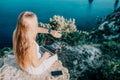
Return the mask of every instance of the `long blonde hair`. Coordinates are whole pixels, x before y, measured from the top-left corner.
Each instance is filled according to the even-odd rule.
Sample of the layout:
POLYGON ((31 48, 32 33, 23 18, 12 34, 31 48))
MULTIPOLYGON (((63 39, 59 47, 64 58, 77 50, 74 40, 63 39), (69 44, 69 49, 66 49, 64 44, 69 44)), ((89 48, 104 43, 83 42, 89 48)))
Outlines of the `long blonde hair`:
POLYGON ((27 65, 31 64, 32 61, 31 60, 32 56, 30 54, 30 47, 32 43, 31 39, 34 38, 35 40, 36 34, 34 24, 35 24, 37 25, 35 21, 37 21, 37 18, 35 14, 31 12, 24 12, 19 15, 17 25, 15 30, 13 34, 13 46, 14 52, 16 59, 17 62, 20 67, 24 70, 26 70, 24 69, 28 66, 27 65))

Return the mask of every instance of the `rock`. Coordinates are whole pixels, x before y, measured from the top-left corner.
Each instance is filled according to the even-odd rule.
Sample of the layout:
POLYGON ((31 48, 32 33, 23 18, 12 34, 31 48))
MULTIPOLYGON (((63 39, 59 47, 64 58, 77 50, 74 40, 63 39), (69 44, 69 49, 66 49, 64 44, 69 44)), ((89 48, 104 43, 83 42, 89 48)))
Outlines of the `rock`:
POLYGON ((3 58, 0 58, 0 68, 4 65, 4 61, 3 58))
POLYGON ((111 40, 118 40, 119 42, 120 36, 120 8, 118 9, 104 18, 102 22, 99 26, 99 27, 92 31, 91 31, 89 39, 93 41, 94 42, 100 42, 108 40, 108 41, 111 40))
POLYGON ((55 62, 49 70, 44 73, 40 75, 31 75, 27 73, 22 71, 18 66, 16 63, 14 56, 15 55, 8 55, 8 57, 4 58, 4 64, 0 69, 0 80, 19 80, 17 79, 22 80, 69 80, 69 74, 67 68, 63 67, 61 61, 59 61, 59 60, 55 62), (55 71, 56 70, 62 70, 63 74, 63 75, 55 77, 51 76, 51 71, 55 71))
POLYGON ((106 36, 108 35, 103 34, 104 39, 109 40, 111 40, 119 37, 120 35, 120 34, 112 35, 106 36))
POLYGON ((98 28, 98 30, 99 30, 103 31, 104 29, 104 25, 108 23, 108 21, 105 21, 105 22, 101 24, 98 28))

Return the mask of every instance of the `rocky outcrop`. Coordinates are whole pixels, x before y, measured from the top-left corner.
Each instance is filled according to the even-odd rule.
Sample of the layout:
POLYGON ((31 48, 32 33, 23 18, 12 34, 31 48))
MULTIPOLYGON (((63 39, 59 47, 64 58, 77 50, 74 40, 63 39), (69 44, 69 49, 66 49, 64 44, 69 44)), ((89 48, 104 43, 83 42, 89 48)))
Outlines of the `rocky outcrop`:
POLYGON ((120 38, 120 8, 118 8, 118 9, 104 18, 98 28, 92 31, 90 37, 89 37, 92 41, 97 42, 101 42, 105 40, 119 40, 120 38))
POLYGON ((27 73, 22 71, 17 65, 15 61, 14 55, 9 55, 5 58, 0 60, 4 60, 2 61, 0 61, 0 64, 2 64, 2 67, 0 67, 0 80, 19 80, 17 79, 22 80, 69 80, 69 75, 68 70, 64 67, 62 65, 61 61, 59 61, 59 60, 54 63, 50 69, 41 75, 31 75, 27 73), (63 74, 62 76, 57 76, 55 77, 51 76, 51 71, 55 71, 56 70, 62 70, 63 74))

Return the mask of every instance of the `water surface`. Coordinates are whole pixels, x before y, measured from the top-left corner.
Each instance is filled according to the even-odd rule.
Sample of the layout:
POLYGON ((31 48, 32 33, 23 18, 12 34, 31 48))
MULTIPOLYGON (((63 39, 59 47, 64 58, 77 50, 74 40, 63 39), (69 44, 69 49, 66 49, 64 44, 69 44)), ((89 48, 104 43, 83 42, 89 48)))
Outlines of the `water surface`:
POLYGON ((49 22, 49 18, 54 16, 55 15, 60 15, 65 17, 66 18, 75 18, 76 20, 76 24, 78 29, 82 30, 86 30, 89 31, 94 27, 96 27, 96 17, 98 16, 103 17, 107 15, 113 11, 116 6, 117 8, 120 4, 115 4, 115 0, 93 0, 93 2, 89 3, 89 0, 30 0, 1 0, 0 3, 0 47, 8 46, 12 46, 12 33, 15 28, 17 20, 18 15, 22 12, 25 11, 31 11, 37 14, 39 23, 40 22, 47 23, 49 22))

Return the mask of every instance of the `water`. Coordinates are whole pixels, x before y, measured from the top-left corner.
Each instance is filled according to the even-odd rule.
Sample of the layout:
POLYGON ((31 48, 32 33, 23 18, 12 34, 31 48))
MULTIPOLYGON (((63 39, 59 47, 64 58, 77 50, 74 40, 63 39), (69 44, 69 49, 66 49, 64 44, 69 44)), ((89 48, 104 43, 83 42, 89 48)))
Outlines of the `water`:
POLYGON ((17 20, 18 15, 22 12, 25 11, 31 11, 37 14, 39 23, 40 22, 47 23, 49 22, 49 18, 54 16, 55 15, 60 15, 65 17, 66 18, 75 18, 76 20, 76 24, 78 29, 83 30, 90 30, 94 27, 96 27, 96 17, 98 16, 103 17, 110 13, 114 10, 114 8, 120 5, 120 4, 116 4, 115 6, 115 0, 93 0, 93 2, 89 3, 90 0, 30 0, 1 0, 0 3, 0 47, 11 46, 12 46, 12 33, 15 28, 17 20))

